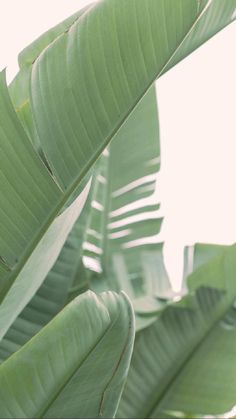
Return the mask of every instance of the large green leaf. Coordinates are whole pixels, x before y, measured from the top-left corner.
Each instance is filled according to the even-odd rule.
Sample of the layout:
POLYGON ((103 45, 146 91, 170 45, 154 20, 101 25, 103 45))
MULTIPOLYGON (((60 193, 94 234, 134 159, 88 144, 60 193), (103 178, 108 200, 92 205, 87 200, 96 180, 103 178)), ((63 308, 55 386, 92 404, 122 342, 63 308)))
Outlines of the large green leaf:
POLYGON ((200 262, 201 256, 205 251, 209 254, 216 254, 207 262, 200 263, 198 268, 189 276, 188 281, 190 294, 181 301, 164 309, 154 324, 137 334, 128 380, 119 408, 118 417, 140 418, 178 416, 177 412, 182 412, 183 417, 189 418, 192 413, 200 417, 207 414, 222 414, 232 408, 236 401, 234 388, 235 384, 235 371, 234 364, 236 335, 235 330, 235 311, 234 302, 236 298, 236 284, 235 280, 236 262, 236 245, 226 248, 203 245, 203 250, 199 244, 195 250, 196 259, 200 262))
POLYGON ((92 201, 89 224, 84 245, 83 261, 90 270, 97 271, 97 275, 91 275, 90 285, 96 292, 105 289, 112 289, 116 291, 124 290, 131 299, 136 313, 136 328, 143 327, 155 319, 154 315, 163 307, 163 303, 157 297, 168 298, 173 297, 167 274, 164 266, 162 254, 162 244, 158 236, 162 220, 159 209, 157 174, 160 166, 160 150, 155 87, 152 86, 120 130, 110 145, 105 151, 98 162, 98 171, 95 181, 95 193, 92 201), (145 318, 139 318, 145 314, 145 318), (152 317, 147 317, 149 313, 152 317))
MULTIPOLYGON (((32 250, 30 259, 23 253, 18 263, 14 268, 8 269, 7 275, 3 276, 4 284, 7 290, 12 282, 14 282, 1 304, 0 309, 1 316, 0 319, 0 338, 4 335, 8 328, 35 293, 39 287, 56 260, 72 226, 78 217, 87 197, 89 189, 89 184, 74 202, 62 214, 57 217, 40 241, 32 250)), ((31 198, 30 193, 28 198, 31 198)))
POLYGON ((92 204, 90 227, 87 233, 87 254, 94 258, 96 262, 100 264, 104 275, 111 275, 112 254, 122 252, 127 262, 129 273, 135 276, 140 272, 140 260, 137 256, 141 249, 146 250, 150 241, 159 231, 162 219, 158 212, 159 204, 156 187, 157 174, 160 166, 160 150, 155 87, 153 86, 142 100, 100 159, 100 171, 97 177, 97 183, 96 192, 92 204), (141 239, 142 245, 138 245, 141 239))
POLYGON ((9 289, 11 284, 15 283, 0 306, 0 337, 4 334, 8 327, 36 291, 57 257, 69 232, 80 212, 85 201, 89 189, 87 186, 79 197, 59 216, 55 218, 58 204, 63 194, 46 168, 34 150, 17 118, 9 98, 5 81, 5 74, 1 72, 0 81, 0 105, 1 111, 0 132, 1 154, 0 196, 1 202, 0 209, 1 213, 0 226, 0 289, 3 295, 9 289), (47 230, 41 226, 47 217, 54 207, 53 221, 47 230))
POLYGON ((96 179, 96 187, 91 209, 89 226, 84 247, 84 259, 89 257, 88 266, 92 265, 102 272, 100 277, 107 278, 107 286, 119 290, 120 286, 116 270, 116 264, 117 254, 121 254, 127 272, 128 282, 133 291, 130 297, 143 295, 145 287, 142 283, 145 279, 141 274, 143 267, 143 254, 148 251, 155 250, 161 253, 162 244, 158 242, 157 236, 159 232, 162 219, 159 210, 157 175, 160 165, 160 149, 155 88, 153 86, 140 102, 130 117, 120 130, 113 141, 100 158, 99 169, 96 179))
POLYGON ((1 228, 0 243, 1 265, 10 269, 14 267, 18 260, 24 253, 28 243, 39 229, 42 222, 50 210, 51 206, 59 201, 61 194, 60 190, 31 146, 25 133, 21 125, 17 119, 11 104, 5 82, 5 74, 1 72, 0 81, 1 140, 1 228))
MULTIPOLYGON (((1 230, 2 248, 0 252, 0 293, 2 299, 16 279, 16 283, 8 293, 0 308, 1 313, 0 336, 4 335, 9 326, 33 295, 54 263, 67 236, 85 201, 88 189, 82 195, 64 214, 56 218, 46 234, 41 224, 48 217, 50 207, 56 209, 59 199, 63 197, 57 185, 30 145, 29 141, 20 124, 10 103, 5 81, 5 74, 1 73, 1 145, 5 162, 1 165, 2 173, 2 178, 0 186, 1 196, 1 230), (11 265, 5 253, 11 247, 13 261, 11 265), (32 256, 28 259, 27 246, 31 245, 29 252, 32 256), (7 168, 10 160, 12 165, 7 168)), ((22 68, 10 87, 10 93, 18 115, 30 139, 40 148, 32 120, 29 104, 29 78, 32 66, 32 62, 48 44, 54 40, 56 36, 65 31, 85 10, 81 10, 43 35, 20 54, 19 60, 22 68)))
POLYGON ((0 366, 0 418, 43 418, 92 418, 97 417, 110 418, 114 416, 128 370, 134 338, 134 330, 132 309, 126 297, 109 292, 97 296, 90 291, 74 300, 39 333, 0 366))
POLYGON ((83 238, 85 233, 88 220, 88 212, 90 208, 93 187, 91 187, 89 196, 81 214, 76 222, 65 243, 56 262, 48 274, 43 283, 34 296, 13 323, 0 343, 0 362, 6 359, 23 345, 54 317, 63 307, 68 300, 71 300, 83 292, 88 289, 88 282, 85 271, 83 273, 81 257, 83 238))
POLYGON ((88 168, 93 163, 107 143, 111 140, 156 78, 220 29, 233 20, 236 4, 235 0, 214 0, 207 3, 196 0, 159 0, 129 1, 103 0, 92 7, 65 33, 57 38, 39 57, 34 63, 31 79, 31 105, 40 140, 51 167, 61 186, 70 191, 88 168))

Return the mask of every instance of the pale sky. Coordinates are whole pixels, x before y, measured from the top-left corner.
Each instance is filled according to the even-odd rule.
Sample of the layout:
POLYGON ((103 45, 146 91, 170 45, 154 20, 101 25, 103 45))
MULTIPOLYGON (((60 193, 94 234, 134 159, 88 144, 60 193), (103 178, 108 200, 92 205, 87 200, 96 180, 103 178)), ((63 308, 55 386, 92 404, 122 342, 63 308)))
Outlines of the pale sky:
MULTIPOLYGON (((198 241, 220 243, 232 243, 236 241, 236 200, 235 195, 236 163, 236 130, 235 126, 236 92, 235 76, 236 72, 235 44, 236 34, 236 23, 233 23, 161 78, 157 83, 160 123, 161 128, 162 164, 160 183, 160 195, 165 218, 163 232, 166 242, 165 254, 168 270, 176 288, 180 280, 182 267, 182 254, 183 246, 198 241)), ((86 0, 44 0, 40 1, 24 0, 19 1, 9 0, 1 6, 0 21, 0 69, 7 67, 9 81, 16 72, 17 54, 36 37, 63 19, 90 2, 86 0)))

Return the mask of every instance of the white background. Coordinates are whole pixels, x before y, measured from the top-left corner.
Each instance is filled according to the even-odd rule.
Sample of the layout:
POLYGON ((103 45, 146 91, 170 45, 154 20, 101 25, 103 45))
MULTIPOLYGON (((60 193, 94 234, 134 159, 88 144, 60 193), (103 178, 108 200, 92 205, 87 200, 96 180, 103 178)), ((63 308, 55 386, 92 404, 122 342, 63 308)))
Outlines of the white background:
MULTIPOLYGON (((166 240, 165 253, 169 272, 176 289, 180 282, 182 266, 182 246, 196 242, 232 243, 236 241, 236 203, 235 192, 236 166, 235 162, 236 150, 236 79, 236 60, 235 55, 236 23, 233 23, 161 78, 157 83, 160 122, 161 127, 162 163, 159 185, 162 205, 165 216, 163 231, 166 240)), ((19 1, 10 0, 1 3, 0 16, 0 69, 7 67, 9 81, 17 70, 17 55, 28 43, 55 24, 90 2, 86 0, 44 0, 40 1, 24 0, 19 1)))

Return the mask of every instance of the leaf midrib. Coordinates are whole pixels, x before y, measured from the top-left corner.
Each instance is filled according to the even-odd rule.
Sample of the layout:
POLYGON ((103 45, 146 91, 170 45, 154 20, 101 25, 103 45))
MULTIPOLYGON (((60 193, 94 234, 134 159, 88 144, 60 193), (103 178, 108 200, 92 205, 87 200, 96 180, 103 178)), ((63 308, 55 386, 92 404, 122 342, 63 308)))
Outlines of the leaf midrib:
POLYGON ((129 344, 129 341, 130 333, 132 329, 132 318, 131 320, 132 313, 129 319, 128 331, 124 346, 121 352, 121 354, 115 367, 111 377, 102 394, 101 401, 100 401, 98 417, 102 417, 103 407, 105 400, 106 394, 109 389, 110 385, 111 386, 114 379, 118 370, 120 364, 129 344))

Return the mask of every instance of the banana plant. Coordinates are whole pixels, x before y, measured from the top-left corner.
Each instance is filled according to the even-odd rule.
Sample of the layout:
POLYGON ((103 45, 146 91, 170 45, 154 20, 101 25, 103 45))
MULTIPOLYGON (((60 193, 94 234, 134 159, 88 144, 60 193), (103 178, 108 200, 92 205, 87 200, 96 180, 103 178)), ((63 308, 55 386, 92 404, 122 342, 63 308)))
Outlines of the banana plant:
POLYGON ((81 197, 76 199, 94 162, 102 151, 121 128, 131 113, 157 77, 162 74, 234 19, 235 0, 220 1, 152 0, 143 1, 110 0, 99 2, 83 10, 53 32, 56 39, 45 48, 45 43, 51 42, 53 35, 47 35, 33 46, 28 47, 20 57, 20 70, 14 90, 18 101, 18 109, 27 105, 26 113, 29 129, 24 129, 12 106, 3 73, 1 77, 1 141, 4 159, 2 166, 3 175, 0 192, 2 215, 1 219, 0 264, 1 292, 0 320, 1 337, 40 286, 55 261, 74 222, 86 197, 86 190, 81 197), (18 155, 24 156, 24 162, 19 161, 18 155), (9 159, 13 165, 9 174, 9 159), (18 86, 22 81, 22 91, 18 86), (36 263, 41 267, 35 270, 36 263))
MULTIPOLYGON (((1 396, 0 417, 114 417, 129 367, 134 337, 134 320, 131 305, 125 296, 110 292, 97 295, 91 292, 83 293, 74 299, 63 309, 64 304, 82 291, 80 275, 84 278, 85 272, 81 272, 81 248, 84 234, 88 237, 94 217, 85 206, 90 191, 92 202, 102 193, 105 198, 105 210, 101 220, 104 281, 111 288, 121 288, 119 283, 130 284, 130 275, 140 275, 140 265, 144 266, 141 276, 158 277, 158 269, 152 268, 158 259, 153 253, 143 254, 144 263, 136 263, 135 249, 138 241, 149 236, 154 223, 145 222, 128 234, 112 242, 117 231, 109 217, 120 217, 124 223, 124 214, 129 212, 135 199, 135 194, 126 195, 127 186, 146 176, 154 176, 159 167, 159 149, 146 147, 158 134, 158 122, 151 118, 150 138, 145 135, 142 144, 137 147, 130 137, 132 131, 137 136, 138 122, 154 114, 155 106, 153 82, 208 39, 235 19, 236 0, 128 0, 102 0, 83 9, 49 31, 24 50, 19 57, 19 73, 9 87, 6 83, 4 71, 0 77, 0 143, 2 152, 0 180, 0 334, 1 338, 0 355, 3 362, 0 367, 1 396), (98 176, 93 179, 94 165, 100 156, 98 167, 106 172, 105 180, 113 173, 112 183, 105 189, 96 187, 98 176), (136 158, 144 163, 154 160, 154 164, 133 174, 131 168, 136 158), (69 271, 64 271, 60 284, 55 273, 74 252, 73 261, 69 260, 69 271), (125 171, 119 185, 120 166, 114 155, 119 151, 125 171), (112 166, 106 158, 111 140, 112 166), (130 149, 127 154, 119 148, 128 141, 130 149), (83 207, 86 221, 78 219, 83 207), (71 237, 76 237, 76 244, 70 248, 71 237), (63 246, 70 232, 68 242, 63 246)), ((168 415, 177 410, 189 411, 188 404, 181 409, 170 403, 166 405, 158 395, 157 403, 148 408, 151 402, 140 397, 136 410, 130 405, 129 417, 138 417, 145 410, 146 417, 161 412, 168 415)), ((147 336, 169 309, 155 306, 151 324, 138 332, 133 359, 139 354, 139 336, 147 336)), ((132 360, 130 376, 117 414, 125 416, 131 387, 136 395, 136 383, 132 383, 132 374, 139 377, 139 369, 135 373, 132 360)), ((215 321, 222 317, 232 303, 233 293, 232 275, 227 272, 228 294, 216 310, 215 321)), ((177 350, 178 368, 182 367, 199 339, 209 331, 213 324, 209 321, 203 331, 197 326, 198 333, 195 340, 190 337, 181 364, 177 350)), ((158 390, 164 392, 174 378, 154 377, 158 390)), ((148 197, 150 190, 138 187, 142 201, 148 197)), ((147 129, 146 125, 139 125, 139 144, 147 129)), ((139 286, 132 284, 131 291, 137 298, 139 286)), ((159 231, 158 216, 155 210, 155 234, 159 231)), ((153 297, 150 293, 152 307, 142 310, 149 315, 153 309, 153 297)), ((146 383, 146 390, 156 394, 156 388, 146 383)), ((166 324, 166 333, 172 334, 171 326, 166 324)), ((147 204, 142 202, 135 216, 147 204)), ((230 269, 234 269, 233 260, 229 256, 230 269)), ((180 309, 188 301, 186 297, 179 305, 180 309)), ((149 186, 154 189, 155 183, 153 177, 149 186)), ((211 287, 215 290, 216 285, 212 279, 211 287)), ((140 315, 140 303, 135 310, 140 315)), ((159 204, 154 201, 153 206, 156 210, 159 204)), ((170 362, 167 368, 175 370, 170 362)))

